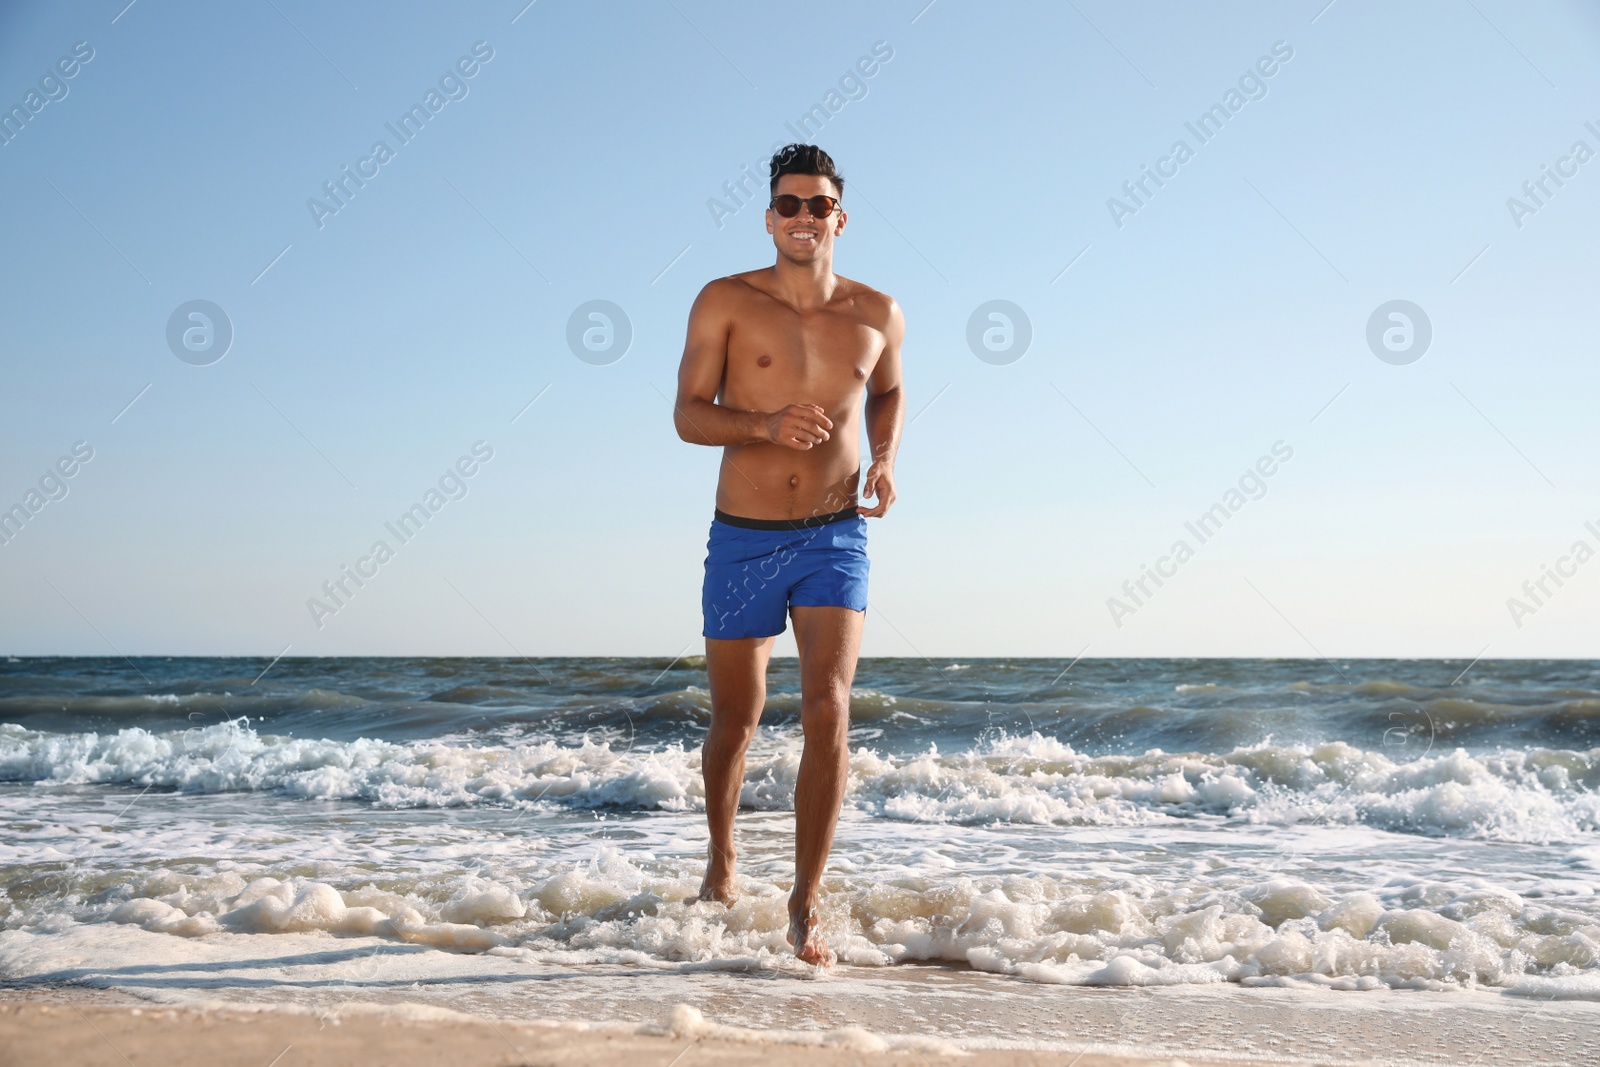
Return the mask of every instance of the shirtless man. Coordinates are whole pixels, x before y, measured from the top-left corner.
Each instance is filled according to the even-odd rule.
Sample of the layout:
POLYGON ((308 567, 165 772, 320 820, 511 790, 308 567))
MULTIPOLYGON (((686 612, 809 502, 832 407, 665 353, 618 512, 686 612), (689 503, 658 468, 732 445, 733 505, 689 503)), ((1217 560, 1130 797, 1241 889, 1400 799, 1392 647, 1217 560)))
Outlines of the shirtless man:
POLYGON ((702 290, 691 311, 675 406, 675 430, 688 443, 723 447, 702 599, 713 720, 701 755, 710 835, 709 861, 699 899, 732 903, 735 885, 734 817, 740 801, 746 752, 764 708, 766 669, 774 641, 792 617, 800 659, 804 746, 796 786, 796 877, 789 903, 789 938, 799 959, 827 967, 835 958, 817 927, 820 885, 847 783, 849 701, 867 601, 866 522, 885 514, 894 501, 894 465, 904 418, 900 352, 905 322, 892 298, 832 271, 834 241, 844 232, 843 179, 820 147, 789 144, 771 159, 771 203, 764 217, 777 252, 775 265, 715 280, 702 290), (862 483, 859 432, 864 419, 873 457, 862 483))

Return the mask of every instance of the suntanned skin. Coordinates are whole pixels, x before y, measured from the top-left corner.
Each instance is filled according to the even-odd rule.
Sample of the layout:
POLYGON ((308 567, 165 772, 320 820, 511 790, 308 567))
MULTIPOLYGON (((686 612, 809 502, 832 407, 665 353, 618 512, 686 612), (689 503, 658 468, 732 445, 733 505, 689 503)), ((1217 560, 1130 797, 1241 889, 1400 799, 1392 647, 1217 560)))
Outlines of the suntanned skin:
MULTIPOLYGON (((691 311, 675 406, 675 428, 685 442, 724 447, 715 505, 726 513, 760 519, 789 519, 829 514, 854 506, 864 516, 881 518, 895 501, 894 465, 904 419, 900 356, 905 321, 892 298, 832 272, 833 245, 848 219, 841 208, 819 221, 804 207, 789 220, 768 209, 765 220, 777 252, 775 265, 713 281, 702 290, 691 311), (864 483, 860 476, 860 430, 864 421, 873 456, 864 483)), ((796 787, 796 880, 789 902, 790 940, 799 959, 823 966, 835 960, 816 924, 820 885, 847 783, 849 703, 864 615, 843 607, 795 607, 790 612, 801 662, 803 752, 796 787)), ((766 669, 775 638, 706 639, 713 720, 701 755, 711 847, 700 899, 733 902, 736 856, 733 826, 743 780, 746 751, 764 707, 766 669)), ((827 177, 787 174, 780 177, 776 193, 839 195, 827 177)))

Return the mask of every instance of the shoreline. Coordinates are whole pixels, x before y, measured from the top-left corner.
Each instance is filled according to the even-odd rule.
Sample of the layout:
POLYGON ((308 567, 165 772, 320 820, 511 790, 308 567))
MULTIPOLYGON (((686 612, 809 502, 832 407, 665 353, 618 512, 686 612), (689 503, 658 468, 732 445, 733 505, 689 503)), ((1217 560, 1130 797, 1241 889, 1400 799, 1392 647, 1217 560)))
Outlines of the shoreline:
POLYGON ((805 1063, 1040 1064, 1116 1067, 1131 1064, 1435 1065, 1489 1054, 1492 1062, 1533 1067, 1567 1063, 1600 1032, 1600 1002, 1509 995, 1492 990, 1335 990, 1212 983, 1123 987, 1040 983, 960 965, 841 966, 826 974, 712 966, 679 968, 541 963, 515 952, 377 951, 377 938, 333 938, 326 934, 216 935, 192 940, 103 924, 44 934, 0 934, 0 1067, 13 1063, 198 1064, 229 1062, 265 1067, 290 1044, 298 1051, 280 1063, 436 1063, 448 1048, 451 1062, 497 1064, 671 1063, 689 1046, 721 1063, 772 1061, 768 1067, 805 1063), (230 1029, 249 1036, 247 1057, 230 1029))
POLYGON ((1023 1048, 964 1047, 942 1039, 879 1034, 855 1026, 826 1031, 761 1031, 709 1023, 696 1009, 679 1004, 662 1024, 590 1023, 561 1020, 502 1020, 419 1004, 346 1003, 333 1013, 300 1006, 222 1003, 167 1005, 146 1001, 117 990, 7 986, 0 991, 0 1064, 134 1064, 160 1062, 166 1067, 202 1067, 221 1062, 284 1065, 394 1065, 398 1067, 446 1062, 465 1065, 580 1067, 623 1062, 700 1065, 760 1063, 765 1067, 829 1067, 869 1063, 911 1067, 1030 1067, 1061 1064, 1068 1056, 1076 1067, 1214 1067, 1235 1063, 1290 1067, 1378 1064, 1378 1060, 1282 1058, 1207 1053, 1174 1057, 1170 1052, 1098 1047, 1023 1048))

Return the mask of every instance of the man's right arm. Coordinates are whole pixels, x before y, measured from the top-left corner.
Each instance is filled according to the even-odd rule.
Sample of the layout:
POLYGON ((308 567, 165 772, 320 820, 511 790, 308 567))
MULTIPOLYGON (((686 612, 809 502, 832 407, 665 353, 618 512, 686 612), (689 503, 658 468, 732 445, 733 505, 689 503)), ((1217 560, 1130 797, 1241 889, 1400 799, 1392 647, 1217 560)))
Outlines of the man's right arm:
POLYGON ((674 421, 678 436, 688 443, 716 446, 734 446, 768 442, 804 451, 825 440, 832 425, 816 405, 790 405, 777 412, 743 411, 716 403, 726 368, 729 336, 731 332, 733 300, 726 287, 740 283, 723 279, 708 284, 701 292, 691 310, 685 351, 680 367, 674 421))

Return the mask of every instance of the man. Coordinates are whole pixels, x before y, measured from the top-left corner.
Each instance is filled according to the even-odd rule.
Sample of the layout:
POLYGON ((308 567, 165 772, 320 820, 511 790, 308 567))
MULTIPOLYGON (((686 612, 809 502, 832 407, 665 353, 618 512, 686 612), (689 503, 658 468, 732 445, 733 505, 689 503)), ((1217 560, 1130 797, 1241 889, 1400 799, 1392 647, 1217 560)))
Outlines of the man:
POLYGON ((834 243, 848 220, 840 205, 845 183, 828 154, 813 145, 795 144, 771 158, 771 202, 764 218, 777 252, 775 265, 715 280, 703 289, 691 310, 675 408, 675 428, 685 442, 723 447, 702 601, 713 720, 702 753, 711 852, 699 899, 733 902, 736 858, 733 824, 743 783, 745 752, 764 710, 766 669, 774 641, 792 617, 800 659, 804 747, 796 785, 796 877, 789 903, 789 938, 799 959, 826 967, 836 959, 818 929, 819 890, 847 782, 849 701, 867 601, 866 517, 882 517, 894 502, 894 465, 904 418, 900 357, 905 322, 892 298, 832 272, 834 243), (865 420, 872 456, 864 483, 860 476, 859 429, 865 420))

